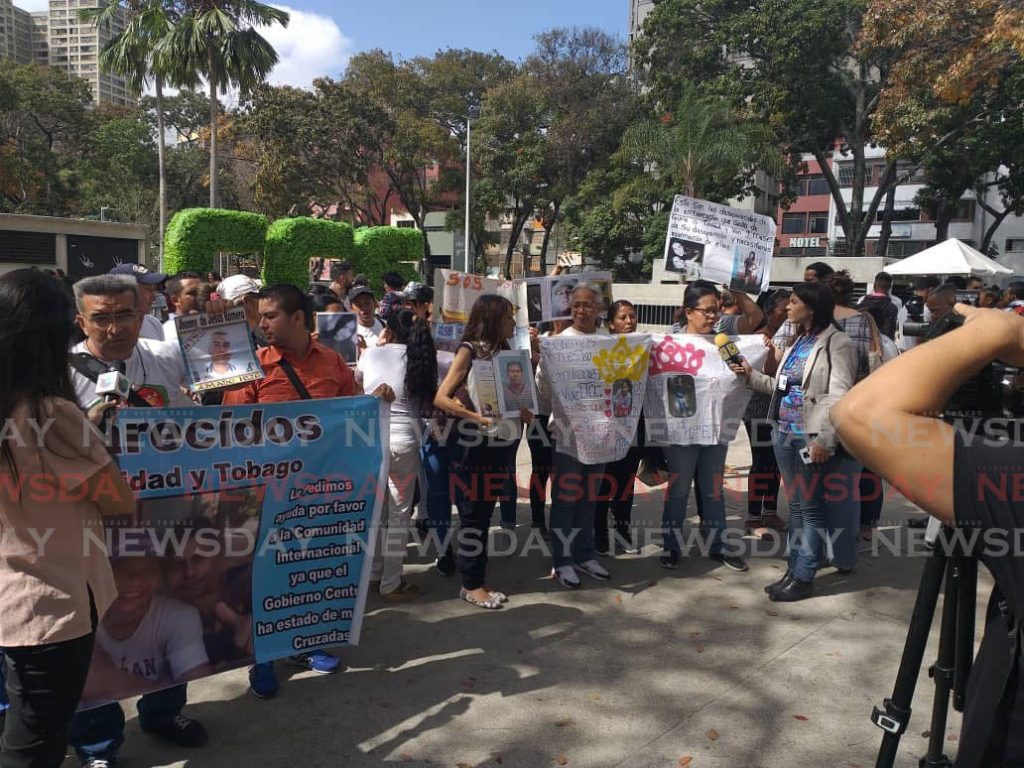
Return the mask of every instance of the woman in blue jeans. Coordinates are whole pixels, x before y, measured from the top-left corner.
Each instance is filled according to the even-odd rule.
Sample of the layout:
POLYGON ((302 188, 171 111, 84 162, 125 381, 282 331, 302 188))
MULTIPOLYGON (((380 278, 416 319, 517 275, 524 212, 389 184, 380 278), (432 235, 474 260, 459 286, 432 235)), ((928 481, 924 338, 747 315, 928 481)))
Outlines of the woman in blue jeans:
POLYGON ((769 598, 777 602, 792 602, 812 596, 814 576, 824 553, 827 532, 829 503, 847 503, 846 494, 852 492, 850 462, 840 446, 829 418, 830 409, 851 387, 856 377, 857 357, 852 341, 833 324, 834 298, 828 286, 814 283, 796 285, 787 311, 789 320, 798 330, 783 354, 775 378, 751 369, 748 361, 732 367, 735 372, 748 377, 749 386, 772 396, 768 416, 773 422, 773 445, 790 504, 788 569, 783 578, 766 588, 769 598))
MULTIPOLYGON (((659 564, 666 569, 678 569, 681 556, 681 532, 685 518, 690 488, 695 482, 698 495, 698 510, 702 529, 708 537, 708 553, 711 558, 735 571, 747 571, 748 567, 742 556, 723 553, 722 535, 726 526, 723 487, 724 469, 729 438, 726 434, 723 441, 712 445, 670 445, 663 448, 671 478, 663 510, 664 548, 659 564)), ((680 332, 686 334, 709 335, 720 331, 731 335, 753 332, 761 323, 764 314, 746 294, 736 291, 730 292, 735 303, 741 307, 742 314, 721 316, 719 291, 714 284, 699 280, 689 284, 684 294, 680 332)), ((737 421, 741 414, 737 413, 732 421, 737 421)))

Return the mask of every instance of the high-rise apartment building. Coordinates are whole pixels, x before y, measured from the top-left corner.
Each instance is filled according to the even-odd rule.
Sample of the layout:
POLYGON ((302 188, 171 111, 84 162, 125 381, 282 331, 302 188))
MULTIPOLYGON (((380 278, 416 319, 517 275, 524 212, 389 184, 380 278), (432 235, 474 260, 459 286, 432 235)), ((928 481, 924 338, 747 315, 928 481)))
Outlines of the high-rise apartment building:
POLYGON ((9 0, 0 0, 0 56, 13 59, 19 63, 29 63, 32 59, 32 20, 29 12, 17 7, 9 0))
POLYGON ((49 11, 29 13, 13 5, 11 0, 0 0, 0 56, 12 58, 22 63, 34 62, 58 68, 89 82, 95 104, 127 105, 135 102, 139 95, 129 89, 124 79, 101 72, 98 61, 99 53, 107 42, 124 28, 123 18, 98 28, 90 22, 81 21, 78 17, 78 10, 97 6, 95 0, 49 0, 49 11))
POLYGON ((631 44, 641 34, 643 22, 647 15, 654 8, 654 0, 630 0, 630 8, 629 43, 631 44))

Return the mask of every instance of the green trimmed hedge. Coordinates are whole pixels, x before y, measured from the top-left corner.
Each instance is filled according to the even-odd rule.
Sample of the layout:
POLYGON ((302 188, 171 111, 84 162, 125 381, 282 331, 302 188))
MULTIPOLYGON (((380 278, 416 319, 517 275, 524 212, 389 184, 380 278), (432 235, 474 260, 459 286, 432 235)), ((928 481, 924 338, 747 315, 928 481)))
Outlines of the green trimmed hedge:
POLYGON ((413 228, 402 228, 383 226, 362 228, 355 230, 355 256, 354 261, 355 271, 366 275, 373 286, 380 286, 383 274, 388 271, 396 271, 408 280, 417 280, 421 279, 416 267, 424 256, 424 236, 421 231, 413 228))
POLYGON ((178 211, 167 226, 165 237, 164 270, 172 275, 182 271, 195 271, 202 274, 215 269, 215 255, 222 251, 237 253, 259 253, 263 251, 269 222, 265 216, 253 213, 221 209, 195 208, 178 211))
POLYGON ((262 277, 265 284, 290 283, 305 291, 309 284, 309 259, 318 256, 352 261, 354 254, 354 230, 349 224, 305 217, 296 218, 279 219, 271 224, 266 235, 262 277))

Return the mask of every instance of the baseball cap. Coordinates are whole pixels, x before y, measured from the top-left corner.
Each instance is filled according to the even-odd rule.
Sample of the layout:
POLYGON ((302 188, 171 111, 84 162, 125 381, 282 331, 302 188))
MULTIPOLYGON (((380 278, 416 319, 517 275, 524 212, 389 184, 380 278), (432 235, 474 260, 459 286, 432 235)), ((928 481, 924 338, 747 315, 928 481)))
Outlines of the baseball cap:
POLYGON ((243 274, 236 274, 223 279, 218 285, 217 290, 222 299, 229 301, 235 301, 248 295, 258 293, 262 288, 262 282, 243 274))
POLYGON ((138 283, 149 285, 157 285, 165 281, 168 276, 163 273, 150 271, 144 265, 133 263, 122 263, 110 270, 110 274, 129 275, 134 277, 138 283))
POLYGON ((358 297, 364 295, 368 295, 375 298, 372 289, 367 286, 356 286, 349 290, 347 298, 351 302, 358 297))
POLYGON ((434 301, 434 289, 424 283, 414 282, 408 284, 402 292, 406 299, 412 301, 419 303, 428 303, 434 301))

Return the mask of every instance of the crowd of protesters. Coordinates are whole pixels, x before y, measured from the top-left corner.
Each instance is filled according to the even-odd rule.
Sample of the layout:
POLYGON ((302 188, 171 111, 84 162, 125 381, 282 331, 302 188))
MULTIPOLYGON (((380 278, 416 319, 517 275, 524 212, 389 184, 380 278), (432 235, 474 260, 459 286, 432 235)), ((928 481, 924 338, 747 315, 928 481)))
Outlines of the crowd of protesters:
MULTIPOLYGON (((727 445, 671 445, 660 452, 669 477, 659 521, 640 521, 634 513, 634 485, 642 461, 660 461, 644 444, 644 420, 626 457, 610 465, 585 464, 553 414, 551 380, 541 352, 540 337, 632 333, 638 328, 636 308, 624 298, 604 310, 598 293, 583 280, 568 297, 569 321, 544 323, 529 330, 539 412, 524 408, 516 418, 484 415, 472 401, 475 360, 489 360, 508 348, 516 330, 515 308, 505 297, 484 295, 473 304, 458 349, 442 368, 432 337, 433 289, 388 272, 379 298, 368 281, 343 262, 332 270, 330 283, 303 291, 288 285, 264 286, 252 277, 183 272, 169 277, 130 263, 72 284, 66 277, 25 268, 0 276, 0 419, 27 433, 29 421, 57 423, 41 444, 25 448, 5 437, 0 448, 0 477, 39 473, 54 478, 73 473, 88 485, 106 481, 115 491, 106 504, 84 501, 29 504, 9 493, 0 499, 0 527, 4 532, 0 577, 6 601, 0 631, 6 694, 0 766, 59 766, 69 742, 86 768, 113 767, 124 738, 124 712, 116 701, 75 714, 106 611, 119 595, 108 561, 81 556, 71 533, 122 513, 134 500, 101 444, 79 445, 85 423, 102 424, 116 404, 96 395, 96 372, 117 365, 133 386, 129 403, 165 407, 197 405, 187 393, 175 317, 243 306, 265 378, 205 396, 197 403, 211 407, 358 395, 374 372, 372 348, 393 345, 402 350, 401 396, 385 384, 371 393, 390 403, 390 458, 387 502, 372 540, 371 594, 383 602, 415 600, 424 588, 402 577, 406 546, 412 536, 434 542, 434 569, 440 577, 460 577, 453 595, 484 611, 502 609, 511 599, 488 579, 488 541, 495 506, 500 506, 502 528, 516 529, 517 453, 525 435, 532 461, 529 494, 532 530, 549 543, 552 579, 566 589, 580 589, 581 577, 607 582, 615 556, 641 554, 644 529, 658 529, 659 566, 676 570, 685 554, 681 537, 691 486, 708 557, 735 572, 749 569, 742 553, 727 546, 724 482, 727 445), (354 364, 317 341, 315 312, 353 312, 358 358, 354 364), (37 526, 68 535, 66 557, 35 557, 31 541, 10 539, 37 526), (578 497, 579 487, 602 490, 578 497)), ((977 291, 977 304, 1024 314, 1024 282, 1001 292, 975 280, 923 278, 914 283, 914 307, 903 306, 884 271, 858 303, 850 276, 819 262, 808 266, 803 284, 764 293, 756 303, 744 293, 696 280, 685 287, 674 332, 686 334, 761 334, 769 354, 761 371, 744 362, 731 367, 753 392, 743 419, 752 448, 744 529, 756 535, 771 529, 788 532, 788 568, 783 578, 765 588, 771 601, 808 599, 819 568, 854 571, 859 547, 878 524, 884 491, 881 479, 846 453, 829 420, 829 409, 853 386, 914 342, 900 331, 913 312, 928 323, 945 315, 963 291, 977 291), (779 484, 788 491, 788 520, 779 516, 779 484), (812 479, 825 473, 842 481, 826 487, 812 479)), ((191 748, 207 741, 206 728, 185 713, 188 680, 204 673, 207 664, 183 665, 175 686, 146 693, 137 703, 141 730, 191 748)), ((319 673, 334 673, 342 667, 335 655, 320 651, 291 657, 288 662, 319 673)), ((272 663, 251 668, 250 687, 258 697, 272 698, 279 687, 272 663)))

